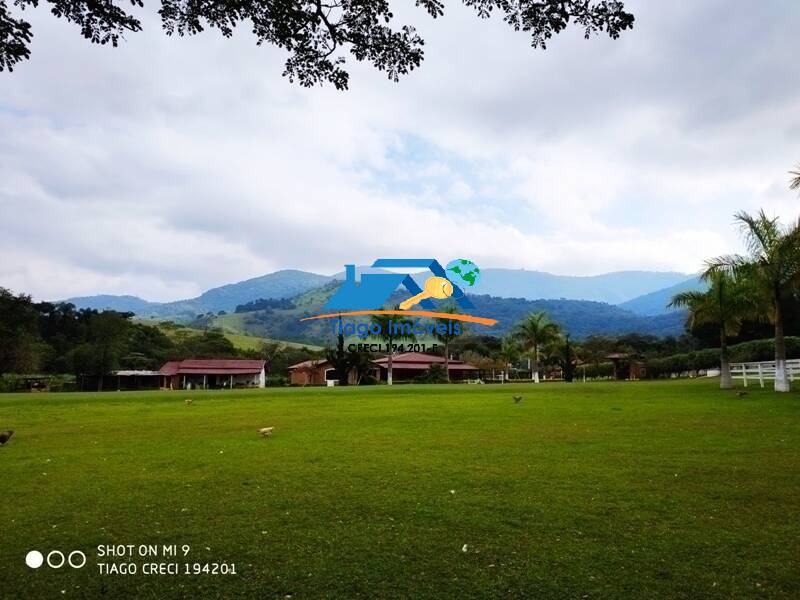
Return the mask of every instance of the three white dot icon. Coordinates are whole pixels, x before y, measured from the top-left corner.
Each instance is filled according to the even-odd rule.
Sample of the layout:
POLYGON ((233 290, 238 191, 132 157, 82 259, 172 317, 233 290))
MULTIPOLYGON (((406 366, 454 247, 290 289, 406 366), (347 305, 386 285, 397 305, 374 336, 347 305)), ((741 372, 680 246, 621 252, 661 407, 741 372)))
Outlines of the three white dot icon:
MULTIPOLYGON (((82 551, 76 550, 71 552, 66 557, 62 551, 54 550, 47 554, 46 560, 49 567, 56 569, 62 568, 66 562, 71 567, 77 569, 82 568, 86 562, 86 556, 82 551)), ((26 554, 25 561, 27 566, 33 569, 38 569, 44 564, 45 559, 42 553, 36 550, 32 550, 26 554)))

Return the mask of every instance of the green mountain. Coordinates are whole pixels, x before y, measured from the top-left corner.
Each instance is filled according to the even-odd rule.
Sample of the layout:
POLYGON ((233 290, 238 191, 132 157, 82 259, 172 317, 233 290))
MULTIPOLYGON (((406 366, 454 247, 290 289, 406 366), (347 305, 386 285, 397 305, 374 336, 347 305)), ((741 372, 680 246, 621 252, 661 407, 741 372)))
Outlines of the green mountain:
MULTIPOLYGON (((686 274, 666 272, 628 271, 585 277, 560 276, 541 272, 498 268, 486 268, 481 270, 481 279, 471 291, 487 296, 529 300, 549 299, 593 301, 614 304, 628 301, 633 302, 644 294, 668 289, 687 280, 686 274)), ((343 278, 343 272, 330 276, 295 270, 282 270, 259 277, 210 289, 196 298, 164 303, 149 302, 134 296, 96 296, 67 299, 80 308, 109 309, 134 312, 140 318, 152 317, 180 321, 192 321, 198 314, 215 313, 220 311, 233 312, 237 306, 261 299, 291 298, 343 278)), ((428 274, 418 273, 413 276, 422 286, 428 274)), ((630 309, 637 313, 637 305, 633 304, 630 309)), ((660 300, 656 298, 652 302, 655 307, 660 300)), ((361 266, 359 272, 366 270, 375 271, 361 266)))
POLYGON ((589 300, 614 304, 618 304, 648 293, 686 281, 688 274, 673 272, 622 271, 593 276, 564 276, 535 271, 494 268, 481 269, 481 278, 474 292, 497 297, 534 299, 556 299, 589 300))
POLYGON ((519 298, 499 298, 491 296, 469 296, 477 308, 471 313, 498 319, 498 324, 491 327, 474 326, 475 333, 502 335, 509 333, 517 323, 531 313, 543 310, 567 332, 578 340, 594 334, 613 335, 632 333, 648 334, 657 336, 678 335, 683 334, 685 317, 684 312, 676 312, 664 315, 650 316, 638 315, 614 305, 601 302, 578 300, 527 300, 519 298))
POLYGON ((708 286, 697 277, 693 277, 675 285, 646 294, 622 303, 618 304, 619 307, 637 314, 647 316, 667 314, 675 310, 667 307, 674 295, 686 291, 705 291, 708 286))
POLYGON ((74 304, 77 308, 82 308, 98 310, 114 310, 120 312, 132 312, 136 314, 146 314, 150 311, 159 306, 159 304, 150 302, 138 297, 129 295, 95 295, 97 296, 79 297, 71 298, 64 301, 74 304))
MULTIPOLYGON (((592 334, 612 334, 637 333, 657 335, 680 335, 683 331, 684 314, 678 312, 652 317, 637 315, 611 304, 591 301, 573 300, 528 300, 521 298, 502 298, 485 295, 470 296, 476 308, 469 313, 498 319, 498 324, 491 327, 470 324, 468 328, 470 333, 502 336, 508 334, 518 322, 532 312, 544 310, 577 340, 592 334)), ((324 313, 323 305, 338 287, 339 282, 331 282, 322 287, 306 292, 293 299, 294 309, 269 309, 221 316, 214 320, 214 325, 222 327, 225 331, 243 333, 254 336, 323 345, 332 340, 333 320, 300 321, 304 318, 324 313)), ((398 292, 387 302, 387 306, 396 305, 409 294, 398 292)), ((365 318, 348 318, 348 322, 366 322, 365 318)))
POLYGON ((282 270, 270 274, 236 283, 214 288, 204 293, 195 300, 200 304, 208 307, 212 311, 224 310, 229 311, 234 310, 236 306, 260 298, 290 298, 311 289, 319 287, 331 280, 332 277, 298 270, 282 270))
POLYGON ((232 312, 238 305, 262 298, 290 298, 308 290, 316 288, 332 280, 332 277, 298 270, 282 270, 259 277, 211 289, 196 298, 165 303, 150 302, 134 296, 98 296, 71 298, 65 301, 75 304, 79 308, 93 308, 135 312, 141 318, 153 317, 180 320, 190 320, 198 314, 223 311, 232 312))

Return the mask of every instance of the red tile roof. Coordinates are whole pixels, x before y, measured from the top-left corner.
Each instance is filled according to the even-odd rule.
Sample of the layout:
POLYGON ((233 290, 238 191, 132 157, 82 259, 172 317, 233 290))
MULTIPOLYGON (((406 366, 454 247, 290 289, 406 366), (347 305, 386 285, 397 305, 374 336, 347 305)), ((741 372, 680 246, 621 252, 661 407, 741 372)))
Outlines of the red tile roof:
POLYGON ((253 374, 260 373, 266 362, 262 360, 228 359, 188 359, 181 361, 171 361, 166 363, 159 371, 164 375, 189 374, 205 374, 224 375, 253 374))
POLYGON ((178 374, 179 369, 180 365, 180 361, 170 361, 161 366, 160 372, 162 375, 169 376, 178 374))
POLYGON ((313 366, 320 367, 325 365, 329 362, 325 359, 320 359, 316 360, 308 360, 289 366, 288 369, 291 370, 301 368, 305 368, 313 366))
MULTIPOLYGON (((427 370, 433 364, 439 364, 444 366, 445 358, 440 356, 424 354, 424 353, 409 352, 393 355, 392 362, 393 369, 427 370)), ((477 370, 477 368, 460 360, 449 360, 449 370, 477 370)), ((388 364, 388 357, 382 357, 372 362, 382 367, 386 368, 388 364)))
MULTIPOLYGON (((423 363, 427 364, 436 363, 444 363, 444 357, 415 352, 406 352, 406 353, 393 354, 393 364, 397 364, 398 362, 417 363, 423 363)), ((385 365, 389 357, 385 356, 373 361, 385 365)), ((458 361, 450 361, 453 362, 460 362, 458 361)))

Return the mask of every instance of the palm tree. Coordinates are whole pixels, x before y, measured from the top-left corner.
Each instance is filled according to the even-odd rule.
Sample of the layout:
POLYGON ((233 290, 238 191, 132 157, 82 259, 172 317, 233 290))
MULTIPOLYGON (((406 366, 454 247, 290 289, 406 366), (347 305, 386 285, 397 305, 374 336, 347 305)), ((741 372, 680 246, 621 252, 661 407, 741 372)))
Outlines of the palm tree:
POLYGON ((782 305, 783 295, 800 281, 800 222, 786 228, 782 227, 777 218, 768 218, 762 209, 757 215, 751 215, 745 212, 736 213, 735 218, 740 225, 747 249, 747 255, 733 255, 718 257, 707 262, 707 273, 726 272, 738 278, 750 279, 758 291, 770 299, 770 320, 774 323, 775 333, 775 354, 776 370, 774 386, 775 391, 782 392, 791 391, 786 369, 786 350, 784 336, 782 305))
POLYGON ((562 350, 563 354, 562 360, 563 372, 563 378, 565 382, 573 382, 575 359, 575 355, 570 342, 570 338, 569 334, 565 334, 564 343, 562 350))
POLYGON ((505 376, 508 380, 508 372, 510 371, 510 367, 519 360, 520 354, 520 348, 517 340, 513 337, 510 336, 502 339, 501 346, 498 356, 501 360, 503 364, 503 369, 506 374, 505 376))
POLYGON ((412 329, 413 323, 409 318, 396 315, 388 315, 380 314, 371 316, 371 323, 380 326, 380 333, 376 337, 382 341, 387 345, 387 384, 392 386, 392 371, 393 367, 392 362, 394 350, 393 345, 399 341, 411 341, 416 340, 412 329))
POLYGON ((795 190, 800 190, 800 164, 798 164, 796 171, 791 171, 789 172, 792 177, 790 181, 790 189, 795 190))
POLYGON ((339 322, 337 340, 337 344, 335 349, 328 347, 326 350, 326 359, 334 369, 340 386, 347 386, 349 383, 349 375, 352 367, 351 362, 351 355, 345 350, 344 337, 342 322, 342 317, 339 315, 339 322))
POLYGON ((720 336, 720 389, 731 389, 732 385, 727 343, 728 338, 738 335, 743 321, 747 318, 757 318, 759 305, 755 292, 749 282, 734 279, 725 271, 710 271, 702 277, 711 284, 706 292, 694 291, 686 291, 673 296, 669 306, 690 309, 686 325, 691 329, 698 325, 711 324, 719 326, 720 336))
POLYGON ((537 384, 539 381, 539 353, 542 346, 551 342, 557 338, 560 330, 557 324, 551 321, 545 311, 540 311, 531 314, 524 320, 518 324, 514 335, 518 339, 524 350, 528 351, 532 351, 534 360, 532 373, 532 377, 537 384))
MULTIPOLYGON (((448 383, 450 382, 449 369, 449 346, 452 341, 458 337, 458 334, 453 331, 451 327, 452 320, 448 319, 435 318, 434 323, 433 338, 442 343, 444 347, 446 379, 448 383)), ((441 309, 440 312, 451 314, 456 313, 456 307, 449 306, 441 309)), ((463 334, 463 326, 461 331, 463 334)))

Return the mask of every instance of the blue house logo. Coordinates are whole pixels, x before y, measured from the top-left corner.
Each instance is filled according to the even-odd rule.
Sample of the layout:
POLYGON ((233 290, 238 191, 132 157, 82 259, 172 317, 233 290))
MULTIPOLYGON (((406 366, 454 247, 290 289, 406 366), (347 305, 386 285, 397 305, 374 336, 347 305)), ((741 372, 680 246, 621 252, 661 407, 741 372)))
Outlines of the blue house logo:
POLYGON ((428 269, 432 275, 425 281, 425 289, 421 288, 409 273, 390 273, 362 274, 360 282, 356 282, 355 265, 345 265, 345 280, 335 294, 329 299, 324 308, 328 310, 363 310, 378 309, 386 303, 394 291, 402 285, 413 297, 402 303, 401 308, 406 309, 416 304, 427 310, 436 309, 432 299, 452 298, 461 308, 470 309, 475 307, 458 284, 474 285, 481 271, 470 261, 462 259, 449 262, 446 270, 436 259, 380 259, 371 264, 372 268, 413 269, 428 269))

